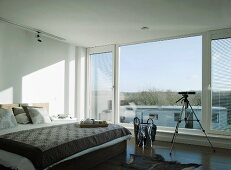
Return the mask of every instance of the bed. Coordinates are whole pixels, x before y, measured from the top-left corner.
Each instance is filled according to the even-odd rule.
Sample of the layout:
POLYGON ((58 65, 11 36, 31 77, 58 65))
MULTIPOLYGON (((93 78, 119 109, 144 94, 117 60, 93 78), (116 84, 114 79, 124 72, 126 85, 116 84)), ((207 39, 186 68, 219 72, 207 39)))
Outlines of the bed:
MULTIPOLYGON (((126 150, 126 143, 131 134, 128 130, 119 125, 109 124, 109 126, 104 128, 80 128, 78 123, 74 121, 52 121, 51 123, 41 124, 31 124, 19 125, 13 128, 0 130, 0 165, 13 169, 29 169, 27 170, 44 169, 54 170, 63 169, 88 169, 93 167, 98 164, 119 154, 126 150)), ((17 105, 0 105, 0 108, 11 108, 17 105)))

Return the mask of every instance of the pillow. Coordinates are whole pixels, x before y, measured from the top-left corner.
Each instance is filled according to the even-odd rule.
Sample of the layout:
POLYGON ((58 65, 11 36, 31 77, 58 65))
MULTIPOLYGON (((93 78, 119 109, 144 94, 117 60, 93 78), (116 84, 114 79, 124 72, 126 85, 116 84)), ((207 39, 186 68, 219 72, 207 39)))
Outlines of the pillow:
POLYGON ((41 108, 43 107, 31 106, 22 105, 22 107, 24 110, 24 111, 29 119, 30 123, 33 123, 31 118, 29 112, 28 108, 41 108))
POLYGON ((15 127, 17 126, 17 123, 13 113, 12 109, 4 109, 0 108, 0 129, 3 129, 15 127))
POLYGON ((30 115, 30 117, 34 125, 35 124, 50 123, 51 123, 51 120, 47 111, 45 108, 39 108, 27 107, 28 111, 30 115))
POLYGON ((17 123, 24 124, 30 123, 30 121, 26 113, 20 113, 22 114, 18 114, 15 116, 17 123))
POLYGON ((24 109, 21 107, 13 107, 12 109, 15 116, 22 113, 25 113, 24 109))
POLYGON ((24 109, 21 107, 13 107, 12 109, 17 122, 23 124, 32 123, 29 113, 26 113, 24 109), (21 115, 22 114, 24 115, 21 115))

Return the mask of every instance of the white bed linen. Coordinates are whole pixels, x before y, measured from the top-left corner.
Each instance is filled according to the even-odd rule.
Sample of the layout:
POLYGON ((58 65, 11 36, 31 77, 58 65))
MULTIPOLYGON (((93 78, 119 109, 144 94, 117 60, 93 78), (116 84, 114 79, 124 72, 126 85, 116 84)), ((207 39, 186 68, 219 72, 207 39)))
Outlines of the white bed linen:
POLYGON ((19 131, 33 129, 38 128, 51 126, 60 124, 73 123, 77 121, 75 120, 76 121, 68 120, 56 120, 54 121, 50 122, 52 123, 40 124, 18 124, 18 126, 11 128, 4 129, 0 130, 0 135, 9 134, 7 133, 17 132, 19 131))
MULTIPOLYGON (((28 159, 22 156, 9 152, 5 151, 0 149, 0 164, 6 167, 13 168, 11 169, 26 170, 35 170, 35 169, 31 161, 28 159)), ((35 128, 46 127, 60 124, 71 123, 76 122, 74 121, 67 120, 62 120, 60 121, 52 121, 52 123, 46 124, 32 124, 20 125, 14 128, 4 129, 5 130, 0 130, 0 135, 4 135, 5 134, 19 131, 24 130, 33 129, 35 128)), ((80 152, 64 159, 50 166, 51 167, 59 163, 88 153, 96 150, 110 146, 111 146, 122 141, 130 139, 131 136, 129 135, 114 140, 98 146, 96 146, 80 152)))
POLYGON ((0 150, 0 164, 6 167, 19 170, 35 170, 35 169, 31 161, 28 159, 19 155, 9 152, 2 150, 0 150))

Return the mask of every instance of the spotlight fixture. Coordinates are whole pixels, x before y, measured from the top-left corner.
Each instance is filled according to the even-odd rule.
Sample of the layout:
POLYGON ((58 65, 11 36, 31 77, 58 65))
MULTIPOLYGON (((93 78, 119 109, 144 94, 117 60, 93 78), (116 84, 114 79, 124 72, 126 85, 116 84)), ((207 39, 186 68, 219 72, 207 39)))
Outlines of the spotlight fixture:
POLYGON ((65 41, 67 40, 61 37, 59 37, 55 35, 45 32, 41 30, 39 30, 35 28, 24 25, 18 24, 20 23, 16 23, 13 21, 11 21, 7 19, 0 17, 0 22, 2 22, 10 24, 21 28, 29 31, 32 32, 38 33, 38 32, 44 36, 55 39, 61 41, 65 41))
POLYGON ((37 41, 40 42, 42 42, 40 34, 42 32, 37 31, 37 35, 36 38, 37 36, 37 41))
POLYGON ((140 28, 142 29, 140 30, 148 30, 150 28, 146 26, 144 26, 140 28))

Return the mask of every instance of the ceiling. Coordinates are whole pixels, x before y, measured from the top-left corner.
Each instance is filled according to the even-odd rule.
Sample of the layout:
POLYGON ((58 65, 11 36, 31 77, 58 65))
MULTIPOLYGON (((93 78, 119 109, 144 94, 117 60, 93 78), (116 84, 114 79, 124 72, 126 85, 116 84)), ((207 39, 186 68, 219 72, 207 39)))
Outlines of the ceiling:
POLYGON ((212 30, 231 27, 231 0, 0 0, 0 16, 15 23, 41 30, 46 32, 66 39, 67 42, 80 46, 91 47, 112 44, 123 44, 169 37, 203 32, 208 30, 212 30), (150 28, 145 30, 140 29, 145 26, 150 28))

